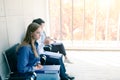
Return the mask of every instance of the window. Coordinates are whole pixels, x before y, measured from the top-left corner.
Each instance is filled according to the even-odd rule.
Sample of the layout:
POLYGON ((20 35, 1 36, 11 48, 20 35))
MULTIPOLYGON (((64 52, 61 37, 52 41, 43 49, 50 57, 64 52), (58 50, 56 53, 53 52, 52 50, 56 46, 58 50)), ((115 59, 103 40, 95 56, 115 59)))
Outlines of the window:
POLYGON ((120 38, 120 4, 119 6, 120 2, 119 0, 48 0, 49 6, 49 14, 50 28, 51 32, 50 35, 58 40, 62 40, 70 49, 70 47, 82 48, 92 48, 90 47, 97 48, 111 48, 116 47, 114 48, 119 48, 118 45, 120 38), (90 46, 91 45, 93 46, 90 46))

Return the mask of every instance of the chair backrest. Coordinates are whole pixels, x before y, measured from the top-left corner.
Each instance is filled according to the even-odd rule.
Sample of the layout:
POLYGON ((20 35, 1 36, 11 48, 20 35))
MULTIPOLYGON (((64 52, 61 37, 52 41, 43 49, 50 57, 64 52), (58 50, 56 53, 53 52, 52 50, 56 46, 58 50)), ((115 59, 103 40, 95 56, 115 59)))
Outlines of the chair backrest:
POLYGON ((17 72, 17 58, 16 49, 19 44, 20 43, 18 43, 14 45, 5 51, 4 54, 8 67, 11 73, 13 72, 17 72))

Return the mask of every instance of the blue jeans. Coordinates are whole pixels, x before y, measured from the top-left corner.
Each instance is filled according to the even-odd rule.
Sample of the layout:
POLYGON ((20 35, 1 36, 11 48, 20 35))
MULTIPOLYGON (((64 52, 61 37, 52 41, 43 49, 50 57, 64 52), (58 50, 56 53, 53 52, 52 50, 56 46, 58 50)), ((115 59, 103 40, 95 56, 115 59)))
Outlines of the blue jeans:
POLYGON ((46 55, 47 59, 46 57, 46 61, 45 65, 60 65, 60 75, 59 73, 60 77, 61 78, 65 78, 66 76, 66 72, 65 74, 66 70, 62 59, 62 55, 61 57, 54 58, 56 57, 52 57, 48 55, 46 55))

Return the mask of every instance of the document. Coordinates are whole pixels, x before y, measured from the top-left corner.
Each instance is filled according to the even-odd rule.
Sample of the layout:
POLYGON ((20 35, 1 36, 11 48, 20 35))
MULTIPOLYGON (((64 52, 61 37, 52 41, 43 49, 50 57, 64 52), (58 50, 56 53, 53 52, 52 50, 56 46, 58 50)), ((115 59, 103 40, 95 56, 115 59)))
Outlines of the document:
POLYGON ((44 65, 42 69, 34 71, 37 73, 59 73, 60 71, 60 65, 44 65))

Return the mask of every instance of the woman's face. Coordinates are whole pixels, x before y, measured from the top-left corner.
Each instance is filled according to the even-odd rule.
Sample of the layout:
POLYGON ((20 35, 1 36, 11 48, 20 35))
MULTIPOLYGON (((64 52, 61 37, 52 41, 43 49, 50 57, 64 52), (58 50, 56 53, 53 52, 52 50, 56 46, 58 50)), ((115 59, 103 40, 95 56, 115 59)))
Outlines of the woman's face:
POLYGON ((37 30, 32 33, 32 38, 36 40, 38 40, 40 38, 41 28, 40 26, 37 30))

